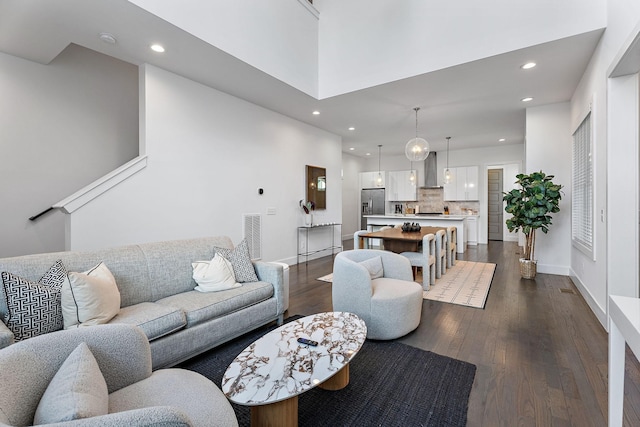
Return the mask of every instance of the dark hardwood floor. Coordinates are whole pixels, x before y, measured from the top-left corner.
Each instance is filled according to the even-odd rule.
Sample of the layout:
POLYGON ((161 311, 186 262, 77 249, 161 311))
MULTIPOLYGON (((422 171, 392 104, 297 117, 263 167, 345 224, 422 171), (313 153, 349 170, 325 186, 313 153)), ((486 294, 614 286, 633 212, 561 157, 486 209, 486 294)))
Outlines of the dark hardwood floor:
MULTIPOLYGON (((519 248, 515 243, 493 242, 469 248, 460 259, 496 263, 496 269, 485 308, 478 309, 425 300, 420 326, 413 332, 398 340, 409 345, 476 364, 477 372, 469 403, 468 426, 606 426, 608 409, 607 378, 608 336, 569 278, 564 276, 538 274, 535 280, 521 280, 518 266, 519 248)), ((326 257, 290 267, 290 306, 286 315, 300 314, 305 315, 331 310, 331 284, 316 279, 332 271, 333 257, 326 257)), ((624 412, 624 426, 640 426, 640 365, 627 347, 624 412)), ((345 249, 352 249, 353 243, 345 240, 345 249)))

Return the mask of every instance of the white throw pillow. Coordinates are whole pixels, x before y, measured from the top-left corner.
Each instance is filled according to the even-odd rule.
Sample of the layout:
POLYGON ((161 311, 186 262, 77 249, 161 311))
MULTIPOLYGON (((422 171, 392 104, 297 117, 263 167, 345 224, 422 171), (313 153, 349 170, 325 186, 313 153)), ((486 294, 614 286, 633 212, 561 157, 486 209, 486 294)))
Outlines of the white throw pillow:
POLYGON ((45 424, 62 422, 108 414, 108 388, 96 360, 86 343, 82 342, 67 358, 60 367, 42 396, 35 413, 34 424, 45 424))
POLYGON ((377 256, 372 258, 365 260, 359 263, 361 265, 365 267, 368 271, 370 275, 371 279, 374 279, 383 277, 383 266, 381 256, 377 256))
POLYGON ((242 286, 236 280, 231 262, 226 259, 222 256, 216 253, 214 257, 211 261, 197 261, 192 263, 193 271, 193 278, 198 285, 194 289, 201 292, 213 292, 235 288, 242 286))
POLYGON ((81 326, 88 326, 106 323, 119 313, 121 301, 120 294, 114 277, 105 264, 101 262, 92 269, 82 273, 73 272, 69 273, 69 281, 62 286, 61 294, 62 311, 65 329, 81 326))

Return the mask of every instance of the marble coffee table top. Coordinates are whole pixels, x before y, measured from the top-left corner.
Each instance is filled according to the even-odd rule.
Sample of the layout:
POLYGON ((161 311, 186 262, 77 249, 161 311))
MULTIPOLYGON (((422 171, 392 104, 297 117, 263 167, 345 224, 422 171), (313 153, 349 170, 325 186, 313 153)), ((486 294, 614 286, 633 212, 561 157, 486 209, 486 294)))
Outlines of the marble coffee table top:
POLYGON ((290 398, 317 386, 335 374, 353 358, 365 341, 367 330, 364 321, 354 314, 346 312, 329 312, 308 316, 286 324, 268 333, 250 345, 237 356, 226 370, 222 380, 222 390, 232 402, 248 406, 269 404, 290 398), (318 342, 317 346, 308 346, 296 342, 299 337, 311 339, 318 342))

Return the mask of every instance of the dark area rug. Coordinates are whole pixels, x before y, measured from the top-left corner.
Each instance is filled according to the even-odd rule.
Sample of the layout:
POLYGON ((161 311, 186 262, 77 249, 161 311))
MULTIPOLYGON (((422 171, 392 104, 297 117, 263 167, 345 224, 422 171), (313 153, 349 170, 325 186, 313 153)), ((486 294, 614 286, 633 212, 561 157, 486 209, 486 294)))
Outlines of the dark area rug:
MULTIPOLYGON (((350 384, 340 391, 328 391, 316 388, 299 395, 299 426, 466 426, 468 401, 476 370, 475 365, 396 342, 367 340, 359 352, 350 363, 350 384)), ((209 378, 219 387, 225 370, 235 357, 252 342, 276 326, 256 330, 222 346, 201 355, 182 364, 182 368, 193 370, 209 378)), ((250 426, 250 408, 233 404, 240 426, 250 426)), ((302 316, 294 316, 286 320, 294 320, 302 316)))

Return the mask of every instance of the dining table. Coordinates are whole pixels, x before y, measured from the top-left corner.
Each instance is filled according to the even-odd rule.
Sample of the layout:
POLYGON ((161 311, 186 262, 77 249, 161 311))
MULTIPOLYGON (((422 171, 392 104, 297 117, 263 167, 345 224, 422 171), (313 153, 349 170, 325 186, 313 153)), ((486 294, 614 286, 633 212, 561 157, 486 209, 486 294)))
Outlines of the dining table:
POLYGON ((423 237, 428 234, 435 234, 440 230, 445 230, 445 239, 447 227, 423 227, 418 231, 411 231, 405 232, 400 228, 393 228, 359 234, 359 249, 364 248, 364 243, 365 239, 372 238, 380 239, 383 241, 384 249, 395 253, 410 252, 421 252, 420 247, 423 237))

